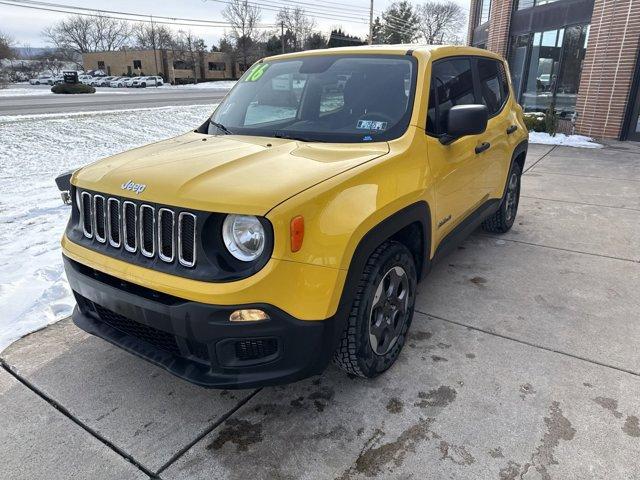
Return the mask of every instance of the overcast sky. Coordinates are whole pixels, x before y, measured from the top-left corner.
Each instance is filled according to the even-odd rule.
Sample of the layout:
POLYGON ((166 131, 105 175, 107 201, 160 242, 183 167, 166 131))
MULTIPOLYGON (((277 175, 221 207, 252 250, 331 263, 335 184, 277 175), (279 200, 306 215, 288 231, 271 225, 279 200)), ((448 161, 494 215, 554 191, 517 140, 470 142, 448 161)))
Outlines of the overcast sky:
MULTIPOLYGON (((125 0, 111 0, 107 3, 103 0, 59 0, 55 3, 93 8, 142 14, 224 21, 221 12, 225 4, 210 0, 182 0, 178 2, 166 2, 154 0, 138 0, 134 2, 125 0)), ((0 5, 0 31, 9 34, 19 46, 41 47, 47 45, 41 34, 43 29, 68 15, 59 13, 35 10, 14 6, 0 5)), ((320 30, 328 34, 332 27, 340 26, 349 33, 364 37, 368 31, 366 24, 351 23, 347 21, 336 21, 317 18, 317 23, 320 30)), ((176 29, 189 29, 205 39, 208 47, 217 42, 224 33, 224 28, 184 27, 171 27, 176 29)), ((345 6, 368 8, 369 0, 340 0, 339 3, 345 6)), ((374 0, 374 10, 384 10, 393 0, 374 0)), ((262 23, 274 23, 275 12, 263 10, 262 23)), ((469 0, 454 0, 468 12, 469 0)), ((310 0, 300 0, 300 2, 321 5, 324 3, 310 0)), ((362 17, 363 22, 369 21, 365 11, 362 17)), ((335 13, 339 12, 341 7, 335 7, 335 13)), ((416 4, 421 2, 411 2, 416 4)))

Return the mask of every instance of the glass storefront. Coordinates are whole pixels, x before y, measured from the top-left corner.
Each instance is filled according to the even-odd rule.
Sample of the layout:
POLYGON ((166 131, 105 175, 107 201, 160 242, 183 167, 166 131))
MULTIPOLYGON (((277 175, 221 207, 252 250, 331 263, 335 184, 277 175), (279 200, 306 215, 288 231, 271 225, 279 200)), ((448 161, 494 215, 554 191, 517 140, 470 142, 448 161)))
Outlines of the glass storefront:
POLYGON ((526 111, 546 111, 554 102, 556 111, 562 116, 574 114, 581 70, 588 39, 589 25, 577 25, 558 29, 521 35, 512 37, 509 60, 514 88, 520 103, 526 111))
POLYGON ((522 10, 524 9, 547 4, 552 3, 559 0, 517 0, 515 6, 515 10, 522 10))

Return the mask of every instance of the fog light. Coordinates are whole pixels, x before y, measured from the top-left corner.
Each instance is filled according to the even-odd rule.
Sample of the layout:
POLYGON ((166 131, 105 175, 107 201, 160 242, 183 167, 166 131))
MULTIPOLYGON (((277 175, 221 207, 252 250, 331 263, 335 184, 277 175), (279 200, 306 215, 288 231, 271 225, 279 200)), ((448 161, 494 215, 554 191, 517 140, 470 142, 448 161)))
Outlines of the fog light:
POLYGON ((268 320, 270 318, 264 311, 257 309, 241 309, 233 312, 230 316, 229 320, 233 322, 248 322, 268 320))

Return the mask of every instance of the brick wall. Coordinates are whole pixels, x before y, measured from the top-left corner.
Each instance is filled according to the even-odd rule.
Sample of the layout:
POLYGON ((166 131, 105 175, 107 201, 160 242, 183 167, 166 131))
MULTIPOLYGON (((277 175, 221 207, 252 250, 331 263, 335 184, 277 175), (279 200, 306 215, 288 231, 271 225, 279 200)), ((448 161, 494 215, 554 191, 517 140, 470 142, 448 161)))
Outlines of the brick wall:
POLYGON ((640 32, 640 0, 595 0, 590 33, 578 91, 576 133, 601 138, 619 139, 638 55, 640 32))
POLYGON ((487 45, 487 49, 506 57, 507 53, 511 15, 513 4, 513 0, 492 0, 490 14, 488 38, 487 45))

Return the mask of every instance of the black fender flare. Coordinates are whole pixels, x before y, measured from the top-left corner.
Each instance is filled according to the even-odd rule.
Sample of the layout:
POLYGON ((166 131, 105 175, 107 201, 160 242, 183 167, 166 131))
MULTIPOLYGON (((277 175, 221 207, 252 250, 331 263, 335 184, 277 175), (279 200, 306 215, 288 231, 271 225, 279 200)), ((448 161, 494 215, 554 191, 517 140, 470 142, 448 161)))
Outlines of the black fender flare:
POLYGON ((340 299, 335 316, 334 349, 338 345, 356 293, 360 277, 370 256, 377 247, 400 232, 405 228, 417 222, 421 225, 422 235, 420 247, 421 265, 416 265, 418 272, 418 280, 424 278, 430 269, 431 227, 431 215, 429 206, 426 201, 420 201, 405 207, 383 220, 366 233, 359 242, 352 256, 340 299))
POLYGON ((501 198, 501 203, 504 199, 506 194, 507 186, 512 169, 516 159, 521 155, 524 154, 524 159, 522 163, 522 173, 524 173, 524 165, 526 161, 526 156, 528 149, 528 140, 525 139, 521 142, 515 147, 511 157, 509 168, 505 181, 501 198))

